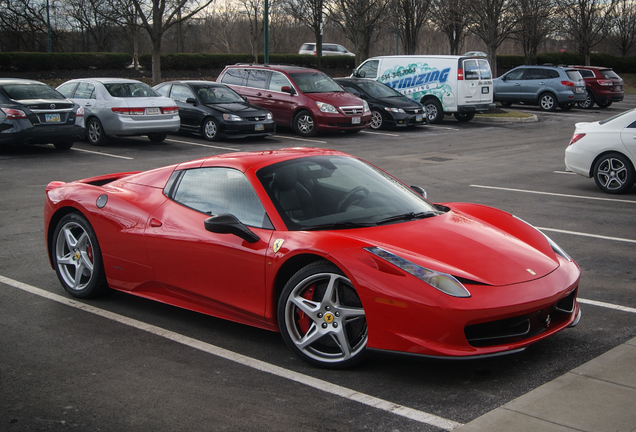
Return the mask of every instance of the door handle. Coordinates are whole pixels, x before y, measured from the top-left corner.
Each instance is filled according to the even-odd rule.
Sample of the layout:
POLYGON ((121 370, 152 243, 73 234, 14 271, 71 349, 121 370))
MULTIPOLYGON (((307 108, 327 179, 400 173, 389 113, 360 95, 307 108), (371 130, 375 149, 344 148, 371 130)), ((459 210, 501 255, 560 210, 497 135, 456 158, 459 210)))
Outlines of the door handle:
POLYGON ((149 226, 152 227, 160 227, 162 226, 162 222, 154 218, 152 218, 149 223, 149 226))

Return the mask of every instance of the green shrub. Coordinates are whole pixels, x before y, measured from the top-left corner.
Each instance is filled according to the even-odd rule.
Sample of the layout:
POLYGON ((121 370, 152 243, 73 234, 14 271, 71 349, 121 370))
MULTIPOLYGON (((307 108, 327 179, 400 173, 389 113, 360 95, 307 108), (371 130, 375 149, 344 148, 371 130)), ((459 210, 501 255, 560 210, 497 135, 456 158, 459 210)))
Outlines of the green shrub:
POLYGON ((122 69, 128 66, 132 61, 132 55, 124 53, 43 53, 21 52, 6 52, 0 54, 0 70, 15 71, 19 72, 26 71, 78 70, 83 69, 122 69))

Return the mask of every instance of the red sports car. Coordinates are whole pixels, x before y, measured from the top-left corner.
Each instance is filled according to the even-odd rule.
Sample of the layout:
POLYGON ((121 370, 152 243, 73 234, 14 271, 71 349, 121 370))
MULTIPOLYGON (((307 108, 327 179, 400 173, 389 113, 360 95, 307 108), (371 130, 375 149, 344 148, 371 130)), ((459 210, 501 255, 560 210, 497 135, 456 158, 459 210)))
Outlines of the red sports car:
POLYGON ((425 199, 422 188, 408 186, 376 167, 348 154, 320 149, 295 148, 282 150, 220 155, 143 172, 114 174, 70 182, 52 182, 46 187, 45 232, 50 262, 65 290, 79 299, 97 296, 109 288, 280 333, 297 356, 314 365, 333 368, 350 366, 361 360, 368 348, 429 356, 466 358, 518 351, 579 321, 580 311, 576 298, 580 275, 578 265, 554 242, 530 225, 508 213, 482 205, 462 203, 433 204, 425 199))

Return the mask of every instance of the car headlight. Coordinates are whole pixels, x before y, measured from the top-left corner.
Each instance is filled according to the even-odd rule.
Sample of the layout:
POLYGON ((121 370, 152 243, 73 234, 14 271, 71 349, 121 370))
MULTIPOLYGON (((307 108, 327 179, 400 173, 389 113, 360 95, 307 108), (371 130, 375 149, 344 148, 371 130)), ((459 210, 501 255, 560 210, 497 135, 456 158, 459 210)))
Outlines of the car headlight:
POLYGON ((395 108, 385 107, 384 109, 390 112, 401 113, 405 113, 405 111, 403 109, 399 108, 395 108))
POLYGON ((552 249, 556 254, 561 256, 571 262, 572 262, 572 258, 557 244, 543 232, 524 220, 514 215, 513 217, 531 227, 540 232, 546 239, 550 245, 552 249))
POLYGON ((232 114, 223 114, 223 119, 227 121, 243 121, 243 119, 239 116, 232 114))
POLYGON ((436 289, 450 296, 464 298, 471 297, 470 292, 454 277, 448 274, 439 272, 422 267, 405 259, 383 249, 378 247, 368 247, 363 249, 405 271, 421 280, 436 289))
POLYGON ((370 112, 370 109, 368 104, 367 101, 363 100, 362 103, 363 101, 363 107, 364 113, 366 113, 370 112))
POLYGON ((337 109, 333 106, 333 105, 322 102, 316 102, 316 103, 319 108, 321 112, 332 113, 338 113, 337 109))
POLYGON ((273 120, 273 117, 270 111, 269 113, 268 111, 267 116, 267 120, 273 120))

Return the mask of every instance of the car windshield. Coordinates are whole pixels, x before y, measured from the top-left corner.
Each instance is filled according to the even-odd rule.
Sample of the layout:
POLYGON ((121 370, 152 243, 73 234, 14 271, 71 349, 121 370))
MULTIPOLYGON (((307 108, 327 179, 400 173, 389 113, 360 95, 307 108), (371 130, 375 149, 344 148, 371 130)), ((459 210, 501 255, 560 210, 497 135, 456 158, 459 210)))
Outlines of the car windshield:
POLYGON ((438 215, 441 211, 412 190, 384 172, 356 158, 341 156, 316 156, 296 159, 275 164, 261 169, 257 172, 257 176, 289 230, 321 230, 366 227, 413 220, 438 215))
POLYGON ((304 72, 302 73, 289 73, 292 79, 301 92, 306 93, 316 93, 339 92, 345 92, 335 81, 325 74, 321 72, 304 72))
POLYGON ((104 85, 109 94, 114 97, 157 97, 162 96, 147 85, 143 83, 129 83, 125 83, 106 83, 104 85))
POLYGON ((31 83, 24 84, 7 84, 2 86, 2 87, 9 97, 14 100, 43 99, 65 99, 64 96, 55 90, 43 84, 31 83))
POLYGON ((357 85, 367 93, 373 97, 377 98, 396 97, 402 97, 402 94, 390 87, 384 84, 380 83, 376 81, 367 80, 362 82, 358 82, 357 85))
POLYGON ((194 86, 197 95, 204 104, 227 103, 245 102, 241 96, 233 90, 228 87, 220 86, 194 86))

